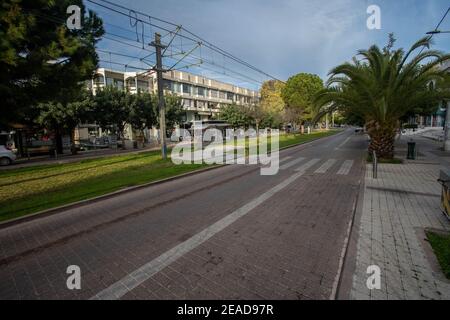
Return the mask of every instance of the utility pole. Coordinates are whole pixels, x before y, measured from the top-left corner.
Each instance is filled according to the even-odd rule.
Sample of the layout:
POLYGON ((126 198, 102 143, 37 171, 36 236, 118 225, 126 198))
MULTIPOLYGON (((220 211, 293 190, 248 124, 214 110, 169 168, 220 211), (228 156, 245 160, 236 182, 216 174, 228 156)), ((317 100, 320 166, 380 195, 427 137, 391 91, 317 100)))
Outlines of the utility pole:
POLYGON ((445 120, 444 125, 444 130, 443 145, 444 151, 450 151, 450 101, 447 101, 446 112, 445 120))
POLYGON ((167 47, 161 44, 161 36, 159 33, 155 33, 155 40, 150 44, 155 47, 156 55, 156 67, 154 67, 155 72, 156 70, 157 78, 158 102, 160 128, 161 150, 163 159, 167 159, 166 136, 165 108, 164 94, 163 89, 163 73, 164 71, 162 65, 162 58, 161 49, 165 49, 163 48, 167 47))

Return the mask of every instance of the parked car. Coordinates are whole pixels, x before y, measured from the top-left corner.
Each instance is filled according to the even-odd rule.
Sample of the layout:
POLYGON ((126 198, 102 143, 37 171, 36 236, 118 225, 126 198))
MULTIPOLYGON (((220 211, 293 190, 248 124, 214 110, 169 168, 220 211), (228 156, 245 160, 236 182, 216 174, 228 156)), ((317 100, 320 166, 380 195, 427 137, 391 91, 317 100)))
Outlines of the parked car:
POLYGON ((9 165, 16 159, 16 155, 9 149, 3 145, 0 145, 0 165, 2 166, 9 165))

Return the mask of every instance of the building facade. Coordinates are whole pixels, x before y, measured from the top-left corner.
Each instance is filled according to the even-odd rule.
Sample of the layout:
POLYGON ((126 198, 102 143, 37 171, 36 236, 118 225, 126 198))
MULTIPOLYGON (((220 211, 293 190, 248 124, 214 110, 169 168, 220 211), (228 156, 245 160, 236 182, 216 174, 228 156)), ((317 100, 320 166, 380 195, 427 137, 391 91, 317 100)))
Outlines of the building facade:
MULTIPOLYGON (((186 72, 178 71, 170 71, 163 74, 163 89, 166 94, 173 94, 179 96, 182 100, 182 104, 185 111, 183 123, 191 123, 194 121, 204 121, 217 117, 220 112, 220 108, 226 105, 233 104, 248 106, 253 105, 258 103, 260 98, 259 92, 251 90, 186 72)), ((144 92, 157 93, 157 82, 156 73, 152 72, 125 72, 103 68, 99 68, 96 72, 94 77, 88 84, 89 89, 95 94, 99 90, 107 86, 113 86, 121 90, 125 90, 133 94, 140 92, 144 92)), ((76 136, 77 140, 92 140, 94 136, 104 136, 104 132, 94 124, 80 124, 76 131, 76 136)), ((126 127, 125 134, 126 139, 130 140, 130 144, 137 140, 141 141, 140 133, 135 132, 131 129, 131 125, 126 127)), ((143 139, 147 141, 156 140, 160 133, 154 128, 149 128, 143 132, 143 139)))
MULTIPOLYGON (((207 120, 218 115, 222 106, 234 103, 238 105, 253 105, 258 103, 260 98, 259 92, 251 90, 186 72, 178 71, 170 71, 163 74, 163 86, 165 93, 170 93, 180 96, 186 113, 185 121, 189 122, 197 120, 207 120)), ((97 71, 95 76, 90 85, 94 93, 101 88, 105 86, 111 85, 135 94, 139 91, 157 93, 156 73, 128 72, 122 72, 100 68, 97 71)))

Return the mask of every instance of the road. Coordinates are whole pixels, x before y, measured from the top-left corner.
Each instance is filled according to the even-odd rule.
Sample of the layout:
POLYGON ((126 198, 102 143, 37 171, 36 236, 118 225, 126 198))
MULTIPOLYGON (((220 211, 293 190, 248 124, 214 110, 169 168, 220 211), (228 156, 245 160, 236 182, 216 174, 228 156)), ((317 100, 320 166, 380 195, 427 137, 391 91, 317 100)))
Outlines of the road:
POLYGON ((257 165, 231 165, 130 192, 53 215, 6 228, 0 230, 0 299, 328 299, 334 297, 343 254, 363 174, 366 142, 364 137, 348 130, 343 133, 285 150, 280 152, 280 172, 273 176, 262 176, 257 165), (69 290, 66 283, 69 276, 66 272, 68 265, 80 266, 81 273, 81 289, 69 290))

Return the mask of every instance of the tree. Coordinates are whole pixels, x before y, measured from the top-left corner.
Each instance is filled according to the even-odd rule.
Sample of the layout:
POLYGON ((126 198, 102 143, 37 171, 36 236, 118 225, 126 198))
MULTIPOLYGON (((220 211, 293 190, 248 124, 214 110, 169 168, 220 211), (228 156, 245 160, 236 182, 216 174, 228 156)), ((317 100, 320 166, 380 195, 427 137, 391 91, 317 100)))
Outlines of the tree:
POLYGON ((74 129, 78 124, 89 120, 89 116, 93 107, 93 102, 91 93, 85 90, 85 91, 80 92, 78 96, 69 98, 65 101, 52 101, 38 104, 37 109, 39 113, 34 122, 42 127, 43 127, 54 131, 56 140, 55 146, 58 153, 62 153, 63 146, 62 143, 62 135, 70 135, 73 143, 74 137, 74 129))
POLYGON ((260 105, 262 110, 267 113, 272 114, 277 114, 281 115, 283 112, 285 107, 285 103, 281 95, 281 93, 285 85, 283 82, 276 80, 268 80, 263 83, 260 91, 261 99, 260 105))
POLYGON ((260 105, 258 105, 254 104, 245 108, 244 111, 247 115, 249 119, 249 125, 254 124, 257 134, 259 134, 260 125, 267 116, 267 113, 262 109, 260 105))
POLYGON ((150 128, 157 123, 157 116, 155 112, 155 104, 151 94, 147 93, 143 93, 139 92, 138 94, 131 94, 127 93, 125 97, 125 105, 128 106, 128 110, 129 112, 127 121, 133 129, 142 131, 146 128, 150 128))
POLYGON ((352 63, 345 63, 336 67, 330 71, 330 77, 328 81, 328 87, 317 94, 315 101, 321 109, 316 118, 323 114, 335 109, 340 109, 363 119, 371 139, 369 147, 369 152, 375 151, 379 158, 392 158, 394 153, 394 142, 396 131, 399 126, 399 119, 411 111, 417 112, 431 106, 436 106, 445 98, 450 98, 450 82, 448 70, 442 70, 438 67, 441 63, 450 60, 450 55, 437 51, 428 49, 415 54, 416 50, 430 48, 430 39, 426 37, 418 41, 405 53, 403 49, 392 50, 392 38, 385 50, 381 50, 378 46, 374 45, 367 50, 359 50, 358 55, 360 59, 354 58, 352 63))
POLYGON ((282 120, 281 115, 277 114, 267 113, 265 113, 263 118, 261 120, 259 127, 264 129, 267 128, 276 129, 280 129, 282 125, 282 120))
POLYGON ((2 100, 2 111, 0 115, 0 123, 19 122, 33 121, 33 117, 37 116, 42 107, 36 107, 41 103, 46 103, 55 106, 59 103, 66 105, 68 100, 62 99, 69 91, 80 91, 84 81, 90 79, 99 62, 95 50, 95 45, 103 33, 102 21, 90 10, 87 14, 82 0, 3 0, 0 9, 0 70, 0 96, 2 100), (79 5, 83 18, 81 30, 69 30, 66 25, 67 14, 66 10, 69 5, 79 5))
POLYGON ((248 128, 253 124, 253 120, 243 106, 239 106, 235 104, 232 104, 221 107, 219 118, 225 121, 229 124, 234 128, 248 128))
POLYGON ((298 116, 297 120, 292 118, 292 122, 297 123, 311 120, 314 106, 313 101, 314 95, 319 91, 323 89, 323 82, 320 77, 314 74, 300 73, 291 77, 290 77, 281 91, 281 97, 286 105, 286 109, 290 109, 289 114, 298 116))
POLYGON ((122 138, 122 147, 124 147, 124 132, 126 124, 130 117, 130 105, 133 99, 127 98, 127 93, 113 86, 108 86, 98 91, 94 97, 94 102, 93 115, 95 115, 96 123, 103 129, 111 130, 113 132, 120 138, 122 138))
MULTIPOLYGON (((166 128, 169 129, 173 128, 175 125, 180 124, 185 118, 186 113, 183 108, 182 101, 180 97, 175 95, 170 94, 165 96, 165 108, 166 128)), ((157 113, 158 117, 159 122, 159 109, 157 113)))

